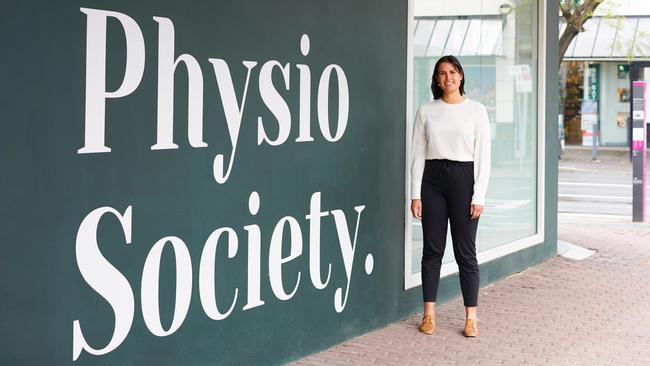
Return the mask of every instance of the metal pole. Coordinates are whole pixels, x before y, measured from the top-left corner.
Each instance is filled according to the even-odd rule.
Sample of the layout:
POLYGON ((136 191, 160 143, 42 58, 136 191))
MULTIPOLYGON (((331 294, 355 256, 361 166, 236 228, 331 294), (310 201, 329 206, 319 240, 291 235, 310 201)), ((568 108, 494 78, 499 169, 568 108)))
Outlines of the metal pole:
POLYGON ((597 144, 598 124, 595 120, 593 124, 592 122, 592 161, 596 161, 597 159, 597 144))
POLYGON ((634 81, 632 92, 632 115, 633 131, 632 135, 633 145, 633 173, 632 178, 633 198, 632 217, 634 222, 644 222, 646 218, 646 132, 645 114, 649 111, 645 111, 645 99, 647 96, 647 83, 644 81, 634 81))

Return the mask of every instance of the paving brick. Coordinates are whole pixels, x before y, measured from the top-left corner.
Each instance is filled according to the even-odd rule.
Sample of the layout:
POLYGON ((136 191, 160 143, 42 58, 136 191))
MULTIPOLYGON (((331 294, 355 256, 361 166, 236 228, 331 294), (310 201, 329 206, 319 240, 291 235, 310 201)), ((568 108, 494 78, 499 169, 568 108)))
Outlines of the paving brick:
MULTIPOLYGON (((322 352, 297 361, 295 365, 331 364, 354 365, 544 365, 562 366, 567 365, 650 365, 650 279, 650 224, 632 223, 610 218, 596 219, 561 219, 558 225, 559 239, 595 250, 593 255, 582 261, 575 261, 557 257, 482 289, 479 298, 480 337, 467 340, 462 334, 464 312, 461 297, 438 306, 436 310, 437 333, 432 336, 421 335, 417 329, 422 315, 415 315, 322 352)), ((572 149, 570 155, 566 153, 560 166, 571 169, 594 169, 598 166, 623 172, 629 169, 626 150, 604 150, 599 153, 600 163, 591 163, 588 149, 572 149)))

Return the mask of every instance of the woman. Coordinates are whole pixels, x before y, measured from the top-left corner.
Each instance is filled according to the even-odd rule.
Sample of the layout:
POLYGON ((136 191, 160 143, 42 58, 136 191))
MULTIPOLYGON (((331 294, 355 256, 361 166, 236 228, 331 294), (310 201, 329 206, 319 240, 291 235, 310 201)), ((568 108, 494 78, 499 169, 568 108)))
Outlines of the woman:
POLYGON ((478 220, 484 209, 486 192, 490 173, 490 126, 486 109, 481 103, 464 97, 464 71, 455 56, 443 56, 435 65, 431 84, 434 100, 419 107, 416 115, 412 147, 412 197, 411 210, 414 217, 421 220, 423 229, 422 282, 424 313, 420 331, 427 334, 433 334, 435 330, 435 304, 440 276, 441 261, 445 250, 448 219, 450 224, 455 260, 459 267, 460 284, 466 310, 465 337, 474 337, 478 336, 477 303, 479 284, 479 269, 476 257, 475 243, 478 220))

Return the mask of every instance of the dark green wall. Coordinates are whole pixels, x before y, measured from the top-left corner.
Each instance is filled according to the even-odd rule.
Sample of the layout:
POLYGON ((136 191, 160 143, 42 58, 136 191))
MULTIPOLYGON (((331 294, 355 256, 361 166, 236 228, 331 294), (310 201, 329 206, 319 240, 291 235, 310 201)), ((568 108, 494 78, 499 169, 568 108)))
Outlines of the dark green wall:
MULTIPOLYGON (((96 2, 11 2, 0 16, 0 80, 4 80, 0 93, 0 224, 0 290, 0 364, 142 365, 273 364, 290 361, 420 311, 420 287, 404 292, 404 205, 407 3, 386 0, 338 1, 227 2, 114 1, 96 2), (77 154, 84 143, 86 60, 86 16, 79 7, 113 10, 133 17, 142 32, 146 47, 144 77, 132 95, 106 101, 106 143, 111 153, 77 154), (96 235, 102 255, 128 279, 135 299, 134 319, 126 339, 112 352, 97 357, 84 352, 72 363, 72 322, 78 319, 89 344, 102 349, 110 339, 115 321, 110 304, 83 280, 75 254, 76 233, 87 214, 100 207, 111 207, 121 213, 132 206, 132 242, 127 246, 116 216, 105 216, 96 235), (166 337, 153 336, 144 324, 139 291, 144 262, 153 244, 166 235, 182 238, 191 256, 193 281, 190 309, 179 330, 166 337), (174 140, 179 149, 151 151, 156 139, 158 28, 152 16, 170 17, 175 27, 175 56, 188 52, 198 60, 203 76, 203 135, 208 147, 192 148, 187 139, 187 73, 181 65, 175 76, 174 140), (309 206, 312 193, 321 191, 323 211, 342 209, 351 235, 355 236, 356 206, 366 206, 361 213, 347 304, 340 314, 334 308, 335 289, 346 286, 346 274, 332 213, 321 222, 321 271, 324 277, 331 262, 332 276, 328 286, 319 291, 311 284, 309 266, 309 206), (218 153, 230 157, 231 147, 219 92, 209 57, 227 61, 239 100, 245 79, 244 59, 259 62, 252 71, 233 170, 226 184, 217 184, 213 177, 213 160, 218 153), (327 142, 318 129, 316 93, 321 72, 329 64, 338 64, 345 72, 349 89, 348 127, 339 142, 327 142), (281 146, 257 145, 257 117, 262 116, 270 135, 277 133, 276 121, 260 97, 258 79, 261 65, 269 59, 291 64, 290 91, 284 90, 278 70, 272 80, 290 108, 292 119, 290 138, 281 146), (228 308, 235 287, 240 292, 232 314, 222 321, 210 320, 202 310, 198 287, 199 263, 206 239, 216 229, 229 226, 238 234, 238 254, 228 259, 225 241, 220 241, 216 261, 216 299, 221 310, 228 308), (269 245, 276 222, 290 215, 301 225, 302 255, 283 266, 284 286, 289 293, 299 271, 301 278, 295 295, 285 302, 276 298, 269 283, 269 245), (247 224, 261 227, 261 297, 265 304, 245 311, 248 270, 247 224), (311 72, 311 131, 315 141, 298 143, 298 63, 309 65, 311 72), (248 197, 255 190, 262 200, 258 215, 249 214, 248 197), (299 45, 302 34, 310 35, 310 54, 302 57, 299 45), (363 265, 369 253, 374 259, 374 270, 368 275, 363 265)), ((546 150, 546 243, 482 266, 483 283, 488 283, 553 256, 556 232, 556 152, 546 150)), ((109 18, 107 38, 107 89, 119 88, 125 68, 125 36, 118 22, 109 18)), ((174 310, 176 266, 170 245, 162 253, 159 296, 162 324, 168 329, 174 310)), ((556 134, 555 88, 547 88, 547 139, 556 134)), ((456 276, 442 280, 440 297, 442 302, 459 294, 456 276)), ((337 82, 330 83, 330 120, 337 114, 337 82)), ((556 62, 551 56, 546 85, 556 86, 556 62)), ((283 256, 289 255, 289 229, 284 230, 283 256)), ((549 40, 557 40, 556 27, 550 26, 549 40)))
MULTIPOLYGON (((154 1, 57 2, 41 1, 6 3, 0 20, 1 69, 0 196, 0 282, 2 290, 0 364, 72 364, 72 321, 78 320, 90 345, 103 349, 112 335, 114 320, 111 306, 82 279, 75 256, 75 237, 85 215, 105 205, 122 213, 132 205, 132 243, 127 245, 115 216, 105 216, 97 233, 101 253, 127 278, 135 296, 135 316, 129 334, 117 349, 100 357, 83 352, 75 364, 137 365, 146 364, 271 364, 291 360, 399 318, 402 298, 404 129, 406 74, 406 4, 392 1, 297 1, 190 2, 154 1), (146 43, 145 69, 141 83, 131 95, 106 101, 106 143, 111 153, 77 154, 83 145, 86 69, 86 16, 79 7, 110 10, 126 14, 137 22, 146 43), (193 280, 190 310, 180 329, 167 337, 154 337, 145 326, 140 305, 140 284, 145 258, 155 242, 169 234, 181 238, 190 250, 193 280), (192 149, 187 140, 187 73, 181 65, 175 77, 175 150, 151 151, 156 139, 156 115, 158 28, 153 16, 170 17, 175 27, 175 54, 190 53, 200 64, 204 82, 204 138, 209 147, 192 149), (347 282, 332 213, 321 221, 321 271, 325 276, 328 262, 332 264, 332 276, 327 288, 318 291, 309 280, 309 206, 312 193, 321 191, 323 211, 343 209, 351 235, 355 235, 356 207, 363 204, 347 305, 340 314, 334 310, 335 291, 347 282), (230 157, 231 146, 215 76, 208 58, 223 58, 229 65, 239 100, 245 79, 244 59, 259 62, 251 75, 233 171, 225 185, 213 180, 213 159, 218 153, 230 157), (234 312, 223 321, 210 320, 202 310, 198 290, 198 267, 205 240, 215 228, 233 227, 240 241, 236 257, 228 259, 224 240, 217 251, 217 302, 223 312, 229 306, 235 286, 240 289, 234 312), (327 142, 318 129, 316 95, 320 74, 328 64, 338 64, 347 76, 350 109, 347 128, 339 142, 327 142), (257 145, 257 116, 263 116, 269 135, 277 134, 277 123, 259 95, 258 76, 262 64, 270 59, 291 64, 290 91, 283 90, 279 71, 275 71, 274 82, 293 115, 290 138, 281 146, 257 145), (302 255, 283 267, 285 290, 291 291, 299 271, 302 279, 292 299, 283 302, 273 295, 268 276, 269 241, 275 224, 284 216, 293 216, 300 224, 303 242, 302 255), (245 311, 247 284, 247 236, 243 226, 253 224, 261 228, 261 297, 265 305, 245 311), (297 62, 311 68, 311 129, 314 142, 297 143, 299 80, 297 62), (254 217, 248 212, 248 197, 255 190, 261 198, 260 212, 254 217), (302 34, 310 35, 310 54, 302 56, 299 45, 302 34), (373 254, 374 270, 367 276, 363 266, 368 253, 373 254)), ((107 41, 107 89, 119 88, 125 68, 125 38, 119 22, 109 18, 107 41)), ((175 263, 171 245, 163 250, 160 283, 161 324, 169 328, 174 307, 175 263)), ((330 84, 330 123, 333 131, 337 107, 336 79, 330 84)), ((289 231, 285 228, 283 255, 289 255, 289 231)))

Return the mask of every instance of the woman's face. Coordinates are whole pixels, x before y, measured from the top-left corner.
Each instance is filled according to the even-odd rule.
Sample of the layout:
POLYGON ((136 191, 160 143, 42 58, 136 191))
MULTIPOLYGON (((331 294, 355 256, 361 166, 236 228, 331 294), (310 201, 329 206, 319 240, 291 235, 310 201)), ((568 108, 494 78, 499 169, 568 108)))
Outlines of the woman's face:
POLYGON ((455 68, 451 63, 444 62, 439 65, 436 76, 439 84, 444 93, 444 94, 448 94, 458 92, 463 76, 455 68))

